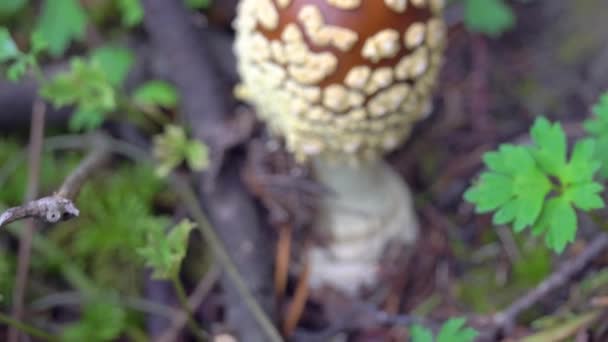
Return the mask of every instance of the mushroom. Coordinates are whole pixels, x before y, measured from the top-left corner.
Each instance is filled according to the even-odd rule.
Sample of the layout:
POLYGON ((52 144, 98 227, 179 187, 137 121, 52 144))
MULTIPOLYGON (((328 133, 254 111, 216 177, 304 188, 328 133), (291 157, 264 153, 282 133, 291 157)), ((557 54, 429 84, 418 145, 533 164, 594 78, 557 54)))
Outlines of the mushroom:
POLYGON ((427 115, 431 108, 431 95, 442 61, 446 30, 442 15, 445 0, 241 0, 234 25, 237 32, 235 48, 242 83, 236 88, 236 95, 254 105, 259 115, 277 135, 284 137, 287 147, 298 160, 311 162, 318 180, 332 190, 333 194, 322 200, 316 226, 329 241, 313 247, 309 253, 311 265, 311 286, 328 285, 353 295, 362 286, 373 286, 378 280, 378 264, 388 243, 413 244, 418 230, 410 193, 405 183, 382 159, 383 154, 394 149, 409 136, 412 126, 427 115))

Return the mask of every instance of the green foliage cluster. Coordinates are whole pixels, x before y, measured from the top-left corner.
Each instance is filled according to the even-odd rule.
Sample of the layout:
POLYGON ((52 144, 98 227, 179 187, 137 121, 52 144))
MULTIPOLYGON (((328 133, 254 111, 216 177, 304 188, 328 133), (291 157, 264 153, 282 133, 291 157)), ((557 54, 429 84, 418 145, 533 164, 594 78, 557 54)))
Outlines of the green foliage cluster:
MULTIPOLYGON (((63 55, 73 41, 78 41, 84 38, 87 26, 90 20, 89 15, 79 0, 45 0, 42 4, 41 11, 36 23, 35 29, 49 45, 49 51, 52 56, 58 57, 63 55)), ((108 0, 107 2, 116 8, 121 16, 122 25, 127 28, 132 28, 141 24, 144 13, 141 0, 108 0)), ((0 19, 14 16, 32 1, 28 0, 1 0, 0 5, 0 19)), ((210 5, 212 0, 183 0, 186 5, 193 9, 207 9, 210 5)))
POLYGON ((608 114, 608 98, 605 94, 594 108, 596 118, 584 124, 590 136, 575 142, 568 160, 567 136, 559 123, 550 123, 544 116, 537 119, 530 131, 533 144, 528 146, 518 146, 510 144, 501 145, 497 151, 485 153, 484 161, 489 170, 482 173, 477 183, 465 193, 465 200, 475 204, 478 213, 494 212, 493 223, 497 225, 511 224, 515 232, 520 232, 529 226, 535 235, 544 235, 547 246, 558 252, 562 252, 568 243, 574 241, 578 225, 576 210, 586 212, 606 207, 600 195, 604 188, 599 181, 598 171, 605 168, 601 150, 597 148, 607 143, 604 139, 608 136, 608 125, 602 125, 608 114))
POLYGON ((69 126, 74 130, 91 130, 100 126, 104 119, 104 114, 112 111, 116 109, 117 101, 114 89, 107 76, 99 64, 94 62, 87 62, 79 58, 74 58, 71 62, 71 69, 67 72, 59 74, 41 88, 41 93, 42 97, 49 100, 58 108, 70 105, 77 106, 69 126))
MULTIPOLYGON (((33 278, 42 277, 41 282, 47 277, 58 278, 64 275, 66 263, 77 269, 80 277, 87 277, 96 290, 88 295, 92 297, 83 304, 83 312, 79 320, 69 324, 62 330, 62 341, 112 341, 141 323, 136 320, 128 319, 130 312, 113 293, 136 296, 141 293, 142 266, 151 266, 155 276, 165 279, 177 276, 186 253, 188 235, 195 226, 188 221, 182 221, 166 233, 172 222, 167 216, 156 214, 154 208, 157 201, 171 201, 171 195, 165 192, 164 181, 157 177, 149 165, 115 167, 110 175, 101 174, 85 184, 79 196, 78 203, 82 215, 77 219, 65 222, 46 233, 44 244, 60 252, 54 255, 36 250, 32 257, 33 278)), ((23 157, 23 150, 17 142, 9 139, 0 141, 0 186, 3 190, 0 194, 0 207, 21 203, 26 185, 27 165, 23 157)), ((70 154, 57 155, 46 153, 43 157, 43 164, 41 178, 41 192, 51 192, 80 160, 79 156, 70 154)), ((0 302, 10 301, 12 281, 15 267, 14 256, 8 255, 0 245, 0 302)))
POLYGON ((21 51, 11 37, 7 29, 0 26, 0 65, 7 62, 9 65, 6 72, 8 80, 17 81, 27 72, 28 68, 32 68, 37 72, 39 71, 37 61, 37 55, 43 52, 47 47, 46 41, 38 34, 32 34, 30 41, 30 52, 26 53, 21 51))
POLYGON ((170 221, 167 217, 155 215, 153 211, 155 198, 163 189, 163 182, 154 175, 153 170, 145 166, 121 167, 113 171, 111 176, 101 176, 86 184, 79 195, 79 204, 81 215, 78 220, 69 221, 55 228, 51 233, 51 239, 60 246, 75 260, 85 268, 97 284, 137 293, 137 271, 142 265, 141 259, 135 250, 146 245, 146 236, 150 231, 163 230, 170 226, 170 221), (116 274, 115 269, 131 270, 131 272, 116 274))
MULTIPOLYGON (((123 111, 154 115, 158 116, 160 108, 175 108, 179 99, 176 90, 172 85, 161 81, 149 81, 133 91, 132 98, 124 96, 124 82, 135 60, 134 54, 128 49, 111 45, 101 47, 93 51, 88 58, 73 57, 70 62, 70 69, 47 79, 38 66, 38 56, 46 51, 53 53, 53 45, 56 44, 57 53, 65 51, 58 48, 71 41, 63 29, 57 32, 44 30, 45 34, 33 33, 30 44, 31 51, 27 53, 21 52, 5 27, 0 27, 0 64, 8 63, 7 76, 10 80, 18 81, 31 69, 41 85, 40 95, 58 108, 69 106, 76 107, 70 122, 70 128, 74 131, 93 130, 99 127, 111 114, 123 111), (45 36, 52 33, 54 37, 45 36)), ((74 7, 72 0, 61 0, 64 6, 74 7)))

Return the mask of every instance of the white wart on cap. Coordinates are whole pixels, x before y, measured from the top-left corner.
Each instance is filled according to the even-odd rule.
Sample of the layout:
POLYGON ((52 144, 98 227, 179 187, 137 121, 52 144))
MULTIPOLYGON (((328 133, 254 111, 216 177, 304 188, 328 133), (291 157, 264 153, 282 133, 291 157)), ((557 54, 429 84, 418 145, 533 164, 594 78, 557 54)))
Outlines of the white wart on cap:
POLYGON ((260 116, 269 124, 272 130, 285 137, 288 147, 300 159, 318 155, 333 158, 356 160, 373 159, 396 147, 407 138, 414 123, 424 117, 429 111, 431 94, 441 64, 446 35, 442 12, 445 0, 241 0, 235 25, 237 36, 235 48, 239 63, 238 68, 243 81, 237 93, 256 107, 260 116))

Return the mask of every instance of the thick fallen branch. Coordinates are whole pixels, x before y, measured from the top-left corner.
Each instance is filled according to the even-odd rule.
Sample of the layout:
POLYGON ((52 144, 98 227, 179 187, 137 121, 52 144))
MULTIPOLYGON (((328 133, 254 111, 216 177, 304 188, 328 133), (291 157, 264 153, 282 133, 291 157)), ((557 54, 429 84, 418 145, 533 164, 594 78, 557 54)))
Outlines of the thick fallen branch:
MULTIPOLYGON (((214 56, 207 38, 208 30, 195 31, 190 15, 180 1, 146 0, 142 2, 145 11, 144 24, 149 35, 171 70, 171 79, 180 91, 185 118, 192 128, 193 135, 210 146, 213 163, 212 168, 221 168, 214 179, 212 189, 203 186, 202 177, 198 181, 203 204, 218 235, 256 301, 271 319, 275 317, 272 277, 273 250, 269 246, 267 232, 261 224, 255 203, 245 188, 240 177, 242 158, 225 153, 227 148, 226 138, 232 131, 228 125, 233 111, 230 85, 223 82, 219 70, 218 56, 214 56), (223 159, 224 165, 218 162, 223 159)), ((246 341, 267 341, 280 339, 267 326, 267 319, 261 320, 256 306, 242 299, 243 289, 229 272, 222 274, 221 282, 226 295, 226 320, 229 327, 235 330, 237 337, 246 341)), ((220 58, 234 58, 228 55, 220 58)))
POLYGON ((0 228, 10 223, 27 218, 36 218, 49 223, 55 223, 61 220, 67 220, 79 215, 79 211, 73 201, 74 201, 80 190, 92 173, 100 167, 109 157, 109 151, 103 146, 92 151, 89 155, 66 179, 61 187, 55 194, 29 202, 21 206, 11 208, 5 211, 0 217, 0 228))

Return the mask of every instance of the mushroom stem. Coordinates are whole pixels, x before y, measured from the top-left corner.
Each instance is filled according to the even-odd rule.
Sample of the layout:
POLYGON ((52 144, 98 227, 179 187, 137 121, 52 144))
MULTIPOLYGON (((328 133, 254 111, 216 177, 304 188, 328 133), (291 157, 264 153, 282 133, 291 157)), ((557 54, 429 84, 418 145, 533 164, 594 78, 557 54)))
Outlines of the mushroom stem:
POLYGON ((317 180, 330 189, 332 193, 321 200, 319 219, 316 224, 318 235, 323 237, 323 244, 316 245, 310 250, 311 274, 310 281, 313 288, 328 285, 354 295, 363 286, 372 286, 377 283, 379 263, 387 246, 394 243, 405 245, 412 245, 417 238, 418 226, 409 189, 405 183, 385 161, 365 162, 355 166, 345 163, 315 159, 313 163, 317 180))

